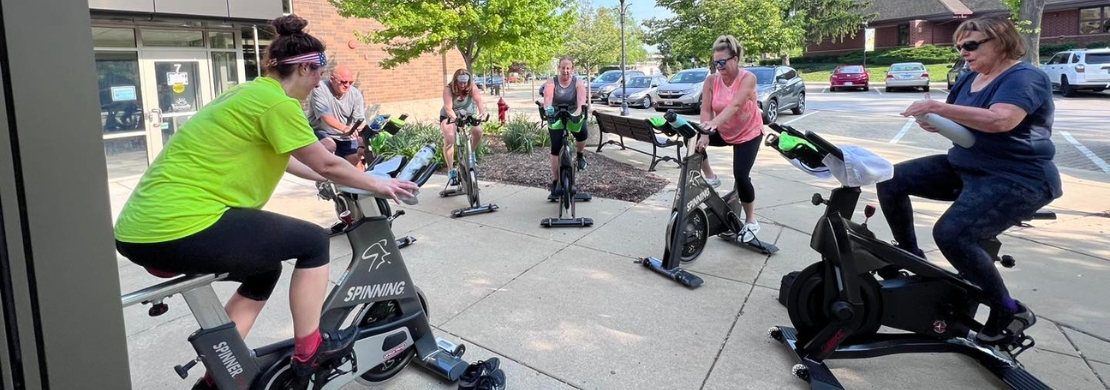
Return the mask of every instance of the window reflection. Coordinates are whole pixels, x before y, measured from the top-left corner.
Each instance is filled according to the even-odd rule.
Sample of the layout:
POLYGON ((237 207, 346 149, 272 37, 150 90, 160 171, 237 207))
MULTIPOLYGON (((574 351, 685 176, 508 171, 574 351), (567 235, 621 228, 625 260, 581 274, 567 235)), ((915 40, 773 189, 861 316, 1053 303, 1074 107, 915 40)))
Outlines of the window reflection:
POLYGON ((144 122, 141 89, 139 83, 138 58, 136 52, 95 52, 95 58, 98 80, 99 98, 101 105, 101 119, 103 133, 144 130, 144 122))

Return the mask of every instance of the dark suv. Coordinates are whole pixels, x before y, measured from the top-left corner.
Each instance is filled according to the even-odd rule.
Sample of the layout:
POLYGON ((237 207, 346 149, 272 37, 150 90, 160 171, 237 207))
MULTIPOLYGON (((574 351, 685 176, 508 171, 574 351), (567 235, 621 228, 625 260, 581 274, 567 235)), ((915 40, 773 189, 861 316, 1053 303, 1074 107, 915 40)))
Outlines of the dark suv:
POLYGON ((965 59, 960 56, 953 65, 948 66, 949 70, 947 73, 947 88, 950 92, 957 80, 966 75, 971 71, 965 59))
POLYGON ((764 124, 775 122, 778 118, 778 113, 783 110, 790 109, 794 115, 801 115, 805 110, 805 84, 795 69, 787 66, 769 66, 767 67, 748 67, 744 69, 755 74, 757 81, 757 90, 759 106, 763 113, 763 120, 764 124))

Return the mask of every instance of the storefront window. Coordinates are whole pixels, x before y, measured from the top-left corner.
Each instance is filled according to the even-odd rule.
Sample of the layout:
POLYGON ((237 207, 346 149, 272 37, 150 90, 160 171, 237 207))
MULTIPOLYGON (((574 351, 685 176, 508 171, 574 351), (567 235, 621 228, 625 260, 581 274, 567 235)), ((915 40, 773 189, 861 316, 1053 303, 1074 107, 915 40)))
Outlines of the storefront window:
POLYGON ((153 47, 197 47, 201 48, 205 47, 205 43, 202 31, 170 30, 162 30, 142 29, 142 40, 144 47, 150 46, 153 47))
POLYGON ((132 48, 136 47, 135 33, 134 29, 124 28, 116 28, 92 27, 92 35, 94 47, 103 48, 132 48))
POLYGON ((209 32, 209 44, 212 49, 235 49, 233 32, 212 31, 214 32, 209 32))
POLYGON ((1098 8, 1090 8, 1080 9, 1080 17, 1079 26, 1080 34, 1099 34, 1110 33, 1110 10, 1110 6, 1098 8))
POLYGON ((249 81, 261 75, 261 70, 259 66, 259 61, 264 55, 266 49, 275 36, 271 31, 269 26, 258 26, 257 31, 259 36, 257 40, 259 48, 258 52, 255 51, 255 38, 254 33, 255 29, 248 27, 242 29, 242 47, 245 69, 245 80, 249 81))
POLYGON ((95 52, 95 60, 98 79, 99 97, 101 105, 101 120, 103 132, 107 134, 131 131, 140 131, 145 129, 142 102, 137 53, 132 51, 122 52, 95 52))
POLYGON ((214 52, 211 53, 211 72, 214 82, 213 88, 215 96, 218 96, 238 83, 236 60, 237 53, 233 52, 214 52))

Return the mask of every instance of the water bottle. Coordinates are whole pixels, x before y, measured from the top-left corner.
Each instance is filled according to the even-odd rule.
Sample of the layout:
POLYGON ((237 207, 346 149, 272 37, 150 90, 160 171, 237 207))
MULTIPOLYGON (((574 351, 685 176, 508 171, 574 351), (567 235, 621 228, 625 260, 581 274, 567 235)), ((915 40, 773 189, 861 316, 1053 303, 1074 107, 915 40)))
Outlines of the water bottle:
POLYGON ((971 131, 960 125, 948 119, 932 113, 921 116, 921 120, 937 128, 938 132, 958 145, 965 148, 971 148, 975 142, 975 138, 971 131))
POLYGON ((673 111, 669 111, 664 115, 664 119, 668 121, 672 128, 676 130, 679 134, 686 138, 692 138, 696 136, 697 132, 690 124, 687 120, 682 117, 677 115, 673 111))
MULTIPOLYGON (((434 143, 429 143, 419 150, 402 169, 400 173, 396 176, 399 179, 411 181, 416 181, 420 173, 434 161, 436 151, 436 147, 434 143)), ((415 196, 419 194, 419 188, 413 191, 413 197, 399 197, 403 202, 410 205, 418 204, 418 200, 415 196)), ((417 183, 418 185, 423 183, 417 183)))

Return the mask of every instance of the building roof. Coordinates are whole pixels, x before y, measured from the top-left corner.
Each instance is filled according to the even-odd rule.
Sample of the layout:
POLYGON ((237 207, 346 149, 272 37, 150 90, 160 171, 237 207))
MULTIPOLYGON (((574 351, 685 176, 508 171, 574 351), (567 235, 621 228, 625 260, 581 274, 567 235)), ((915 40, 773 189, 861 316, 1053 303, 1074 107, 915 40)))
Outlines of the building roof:
MULTIPOLYGON (((999 0, 871 0, 865 13, 876 13, 876 17, 872 22, 877 23, 912 20, 924 20, 962 18, 979 15, 1008 11, 1008 7, 999 0)), ((1074 0, 1056 0, 1060 1, 1076 1, 1074 0)))
POLYGON ((1104 0, 1046 0, 1045 5, 1045 10, 1057 10, 1066 9, 1085 8, 1091 6, 1110 6, 1110 1, 1104 0))

